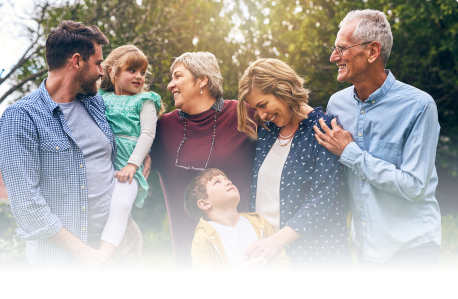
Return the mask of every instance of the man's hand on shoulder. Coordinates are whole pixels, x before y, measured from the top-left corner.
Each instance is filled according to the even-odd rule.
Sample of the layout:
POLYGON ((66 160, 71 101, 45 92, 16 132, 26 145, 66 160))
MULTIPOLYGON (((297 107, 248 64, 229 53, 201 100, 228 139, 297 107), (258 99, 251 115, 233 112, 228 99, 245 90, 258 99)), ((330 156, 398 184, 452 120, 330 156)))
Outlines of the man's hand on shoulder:
POLYGON ((316 133, 315 136, 319 144, 323 146, 327 149, 332 153, 338 156, 341 156, 347 145, 353 141, 354 141, 350 132, 346 131, 339 125, 338 126, 337 122, 335 118, 331 121, 332 130, 327 126, 323 119, 319 120, 322 129, 324 130, 325 134, 320 131, 317 126, 313 126, 316 133))

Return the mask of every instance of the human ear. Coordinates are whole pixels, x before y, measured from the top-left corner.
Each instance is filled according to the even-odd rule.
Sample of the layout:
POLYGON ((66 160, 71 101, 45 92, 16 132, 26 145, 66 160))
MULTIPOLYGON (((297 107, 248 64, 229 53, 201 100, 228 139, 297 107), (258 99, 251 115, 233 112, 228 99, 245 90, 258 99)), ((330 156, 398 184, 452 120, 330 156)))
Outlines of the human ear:
POLYGON ((80 69, 82 61, 82 58, 80 54, 79 53, 75 53, 72 57, 71 60, 72 64, 72 68, 76 71, 78 72, 80 69))
POLYGON ((368 48, 369 48, 369 52, 368 61, 370 63, 374 63, 380 55, 381 53, 381 45, 379 42, 375 41, 371 43, 368 48))
POLYGON ((111 78, 112 74, 113 67, 109 67, 108 69, 108 73, 111 78))
POLYGON ((200 82, 200 85, 199 83, 200 88, 203 88, 206 84, 207 86, 208 81, 208 77, 201 77, 203 78, 199 78, 200 82))
POLYGON ((205 211, 209 210, 211 208, 211 204, 209 202, 204 199, 201 199, 197 201, 197 206, 201 209, 205 211))

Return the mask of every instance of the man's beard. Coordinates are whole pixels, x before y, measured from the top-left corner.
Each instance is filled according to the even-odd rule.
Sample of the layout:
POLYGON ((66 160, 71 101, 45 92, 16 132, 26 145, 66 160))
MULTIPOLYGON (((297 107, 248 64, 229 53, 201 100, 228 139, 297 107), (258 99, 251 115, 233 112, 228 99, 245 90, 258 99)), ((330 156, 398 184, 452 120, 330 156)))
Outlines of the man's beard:
POLYGON ((78 76, 77 80, 79 85, 82 89, 83 90, 82 94, 91 96, 95 96, 97 93, 97 81, 101 78, 97 75, 96 77, 90 77, 89 74, 89 66, 86 64, 79 75, 78 76))

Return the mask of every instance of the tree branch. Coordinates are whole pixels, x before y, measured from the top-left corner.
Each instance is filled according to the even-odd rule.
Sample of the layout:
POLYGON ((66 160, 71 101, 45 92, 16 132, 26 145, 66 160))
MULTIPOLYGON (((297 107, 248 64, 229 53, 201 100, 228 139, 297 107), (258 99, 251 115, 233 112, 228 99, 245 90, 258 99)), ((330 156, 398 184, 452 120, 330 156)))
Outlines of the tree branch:
POLYGON ((0 103, 7 97, 16 90, 23 86, 26 83, 38 77, 48 71, 48 67, 45 67, 37 72, 25 78, 21 81, 18 83, 14 85, 0 98, 0 103))

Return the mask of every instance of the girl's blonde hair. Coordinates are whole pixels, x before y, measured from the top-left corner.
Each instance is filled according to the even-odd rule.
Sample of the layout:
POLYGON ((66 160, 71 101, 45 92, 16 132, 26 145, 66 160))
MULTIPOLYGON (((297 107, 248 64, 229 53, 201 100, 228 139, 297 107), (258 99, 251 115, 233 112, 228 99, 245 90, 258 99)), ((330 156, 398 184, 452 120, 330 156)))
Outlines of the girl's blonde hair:
MULTIPOLYGON (((144 67, 146 70, 146 75, 151 74, 147 57, 140 49, 133 45, 125 45, 114 49, 102 63, 102 67, 105 74, 101 81, 100 88, 105 91, 110 92, 115 90, 115 85, 116 77, 124 70, 128 68, 139 68, 144 67), (107 71, 112 67, 111 74, 107 71)), ((158 117, 162 116, 166 110, 166 105, 162 100, 160 111, 158 111, 158 117)), ((145 83, 142 88, 143 93, 149 91, 149 86, 145 83)))
POLYGON ((266 94, 273 94, 282 102, 289 106, 293 110, 295 114, 303 118, 308 118, 300 112, 301 107, 308 103, 308 98, 309 90, 303 87, 304 81, 301 77, 297 75, 291 67, 282 61, 275 59, 259 59, 251 64, 244 73, 239 82, 239 89, 237 110, 238 114, 238 130, 248 135, 248 137, 254 140, 257 139, 257 124, 268 130, 264 123, 257 113, 254 114, 255 121, 248 116, 245 99, 253 90, 266 94))

